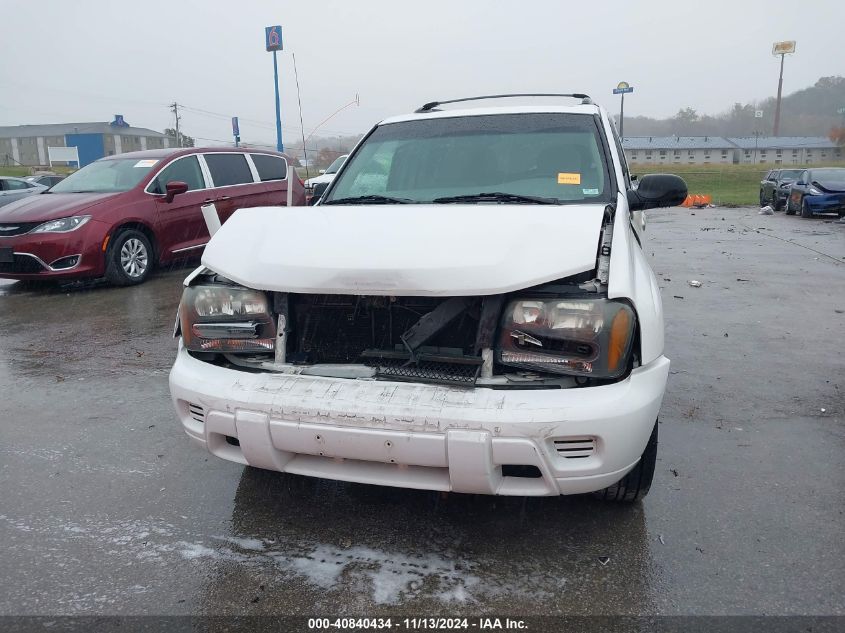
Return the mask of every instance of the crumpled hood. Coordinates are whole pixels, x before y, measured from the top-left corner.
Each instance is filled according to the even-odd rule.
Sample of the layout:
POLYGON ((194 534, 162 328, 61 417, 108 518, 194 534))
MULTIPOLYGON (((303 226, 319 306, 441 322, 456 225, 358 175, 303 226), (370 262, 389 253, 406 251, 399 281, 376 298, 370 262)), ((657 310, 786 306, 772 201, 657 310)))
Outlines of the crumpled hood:
POLYGON ((426 205, 401 205, 286 207, 251 208, 237 211, 212 238, 201 259, 205 266, 242 285, 258 289, 302 293, 440 296, 482 295, 509 292, 590 270, 595 266, 604 205, 574 205, 558 206, 481 204, 471 205, 436 204, 426 205))
POLYGON ((0 208, 0 223, 17 222, 41 222, 80 214, 94 205, 119 195, 119 193, 51 193, 32 195, 13 202, 0 208))

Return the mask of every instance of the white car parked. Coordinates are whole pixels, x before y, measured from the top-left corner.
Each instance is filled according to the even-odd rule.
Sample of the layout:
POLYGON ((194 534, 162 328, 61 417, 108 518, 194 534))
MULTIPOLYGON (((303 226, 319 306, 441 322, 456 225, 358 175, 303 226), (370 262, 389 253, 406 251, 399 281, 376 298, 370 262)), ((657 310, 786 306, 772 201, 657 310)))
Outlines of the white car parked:
POLYGON ((335 177, 337 173, 349 155, 341 155, 332 162, 327 169, 321 170, 320 175, 307 179, 305 182, 306 195, 309 201, 318 199, 335 177))
POLYGON ((415 113, 382 121, 360 142, 317 206, 309 208, 255 208, 237 212, 214 236, 204 251, 201 267, 187 278, 176 329, 181 341, 169 384, 179 419, 190 439, 219 457, 258 468, 338 480, 443 491, 508 495, 552 495, 596 492, 610 500, 633 501, 647 494, 655 468, 658 414, 669 373, 660 291, 641 247, 644 209, 679 204, 686 196, 686 184, 675 175, 646 175, 636 185, 630 178, 617 134, 606 112, 584 95, 555 95, 576 98, 580 104, 443 109, 428 103, 415 113))

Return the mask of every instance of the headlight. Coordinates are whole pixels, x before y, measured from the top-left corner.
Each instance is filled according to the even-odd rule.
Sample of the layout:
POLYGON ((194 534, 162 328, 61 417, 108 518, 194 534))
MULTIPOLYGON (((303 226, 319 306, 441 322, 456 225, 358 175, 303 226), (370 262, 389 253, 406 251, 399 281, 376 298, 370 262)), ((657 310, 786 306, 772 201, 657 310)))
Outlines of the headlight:
POLYGON ((821 195, 822 193, 820 190, 814 187, 809 187, 807 191, 807 193, 811 194, 812 195, 821 195))
POLYGON ((626 303, 605 299, 521 299, 510 303, 504 312, 501 338, 497 354, 499 363, 531 370, 595 378, 616 378, 622 376, 627 369, 636 329, 636 316, 632 308, 626 303))
POLYGON ((217 284, 189 287, 184 290, 179 310, 183 341, 188 350, 200 352, 269 352, 274 350, 275 331, 266 293, 236 286, 217 284))
POLYGON ((77 229, 89 221, 91 216, 74 216, 50 221, 43 223, 31 231, 34 233, 41 233, 45 232, 64 233, 72 231, 77 229))

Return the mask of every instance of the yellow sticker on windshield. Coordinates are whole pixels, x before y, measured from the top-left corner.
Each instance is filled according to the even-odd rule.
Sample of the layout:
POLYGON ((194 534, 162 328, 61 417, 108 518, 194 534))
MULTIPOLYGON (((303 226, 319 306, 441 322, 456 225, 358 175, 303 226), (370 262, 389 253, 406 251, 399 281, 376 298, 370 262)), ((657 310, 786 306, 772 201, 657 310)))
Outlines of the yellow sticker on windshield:
POLYGON ((558 184, 566 184, 577 185, 581 184, 581 173, 570 173, 560 172, 557 176, 557 180, 558 184))

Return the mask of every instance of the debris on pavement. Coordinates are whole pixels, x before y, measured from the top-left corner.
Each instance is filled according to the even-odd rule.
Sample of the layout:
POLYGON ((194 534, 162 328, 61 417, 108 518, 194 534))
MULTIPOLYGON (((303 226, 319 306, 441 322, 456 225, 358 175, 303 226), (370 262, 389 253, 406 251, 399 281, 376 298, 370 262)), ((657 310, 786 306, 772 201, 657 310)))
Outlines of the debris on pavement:
POLYGON ((661 534, 657 536, 659 540, 662 545, 665 545, 665 541, 663 535, 661 534))
POLYGON ((599 555, 598 560, 601 565, 605 566, 609 563, 610 559, 610 557, 604 556, 600 556, 599 555))
POLYGON ((673 298, 678 299, 684 299, 684 297, 683 296, 675 295, 674 294, 673 298))
POLYGON ((772 207, 768 205, 760 209, 759 215, 774 215, 774 211, 772 207))
POLYGON ((693 287, 697 288, 702 286, 701 282, 697 280, 689 280, 688 283, 691 287, 693 287))

